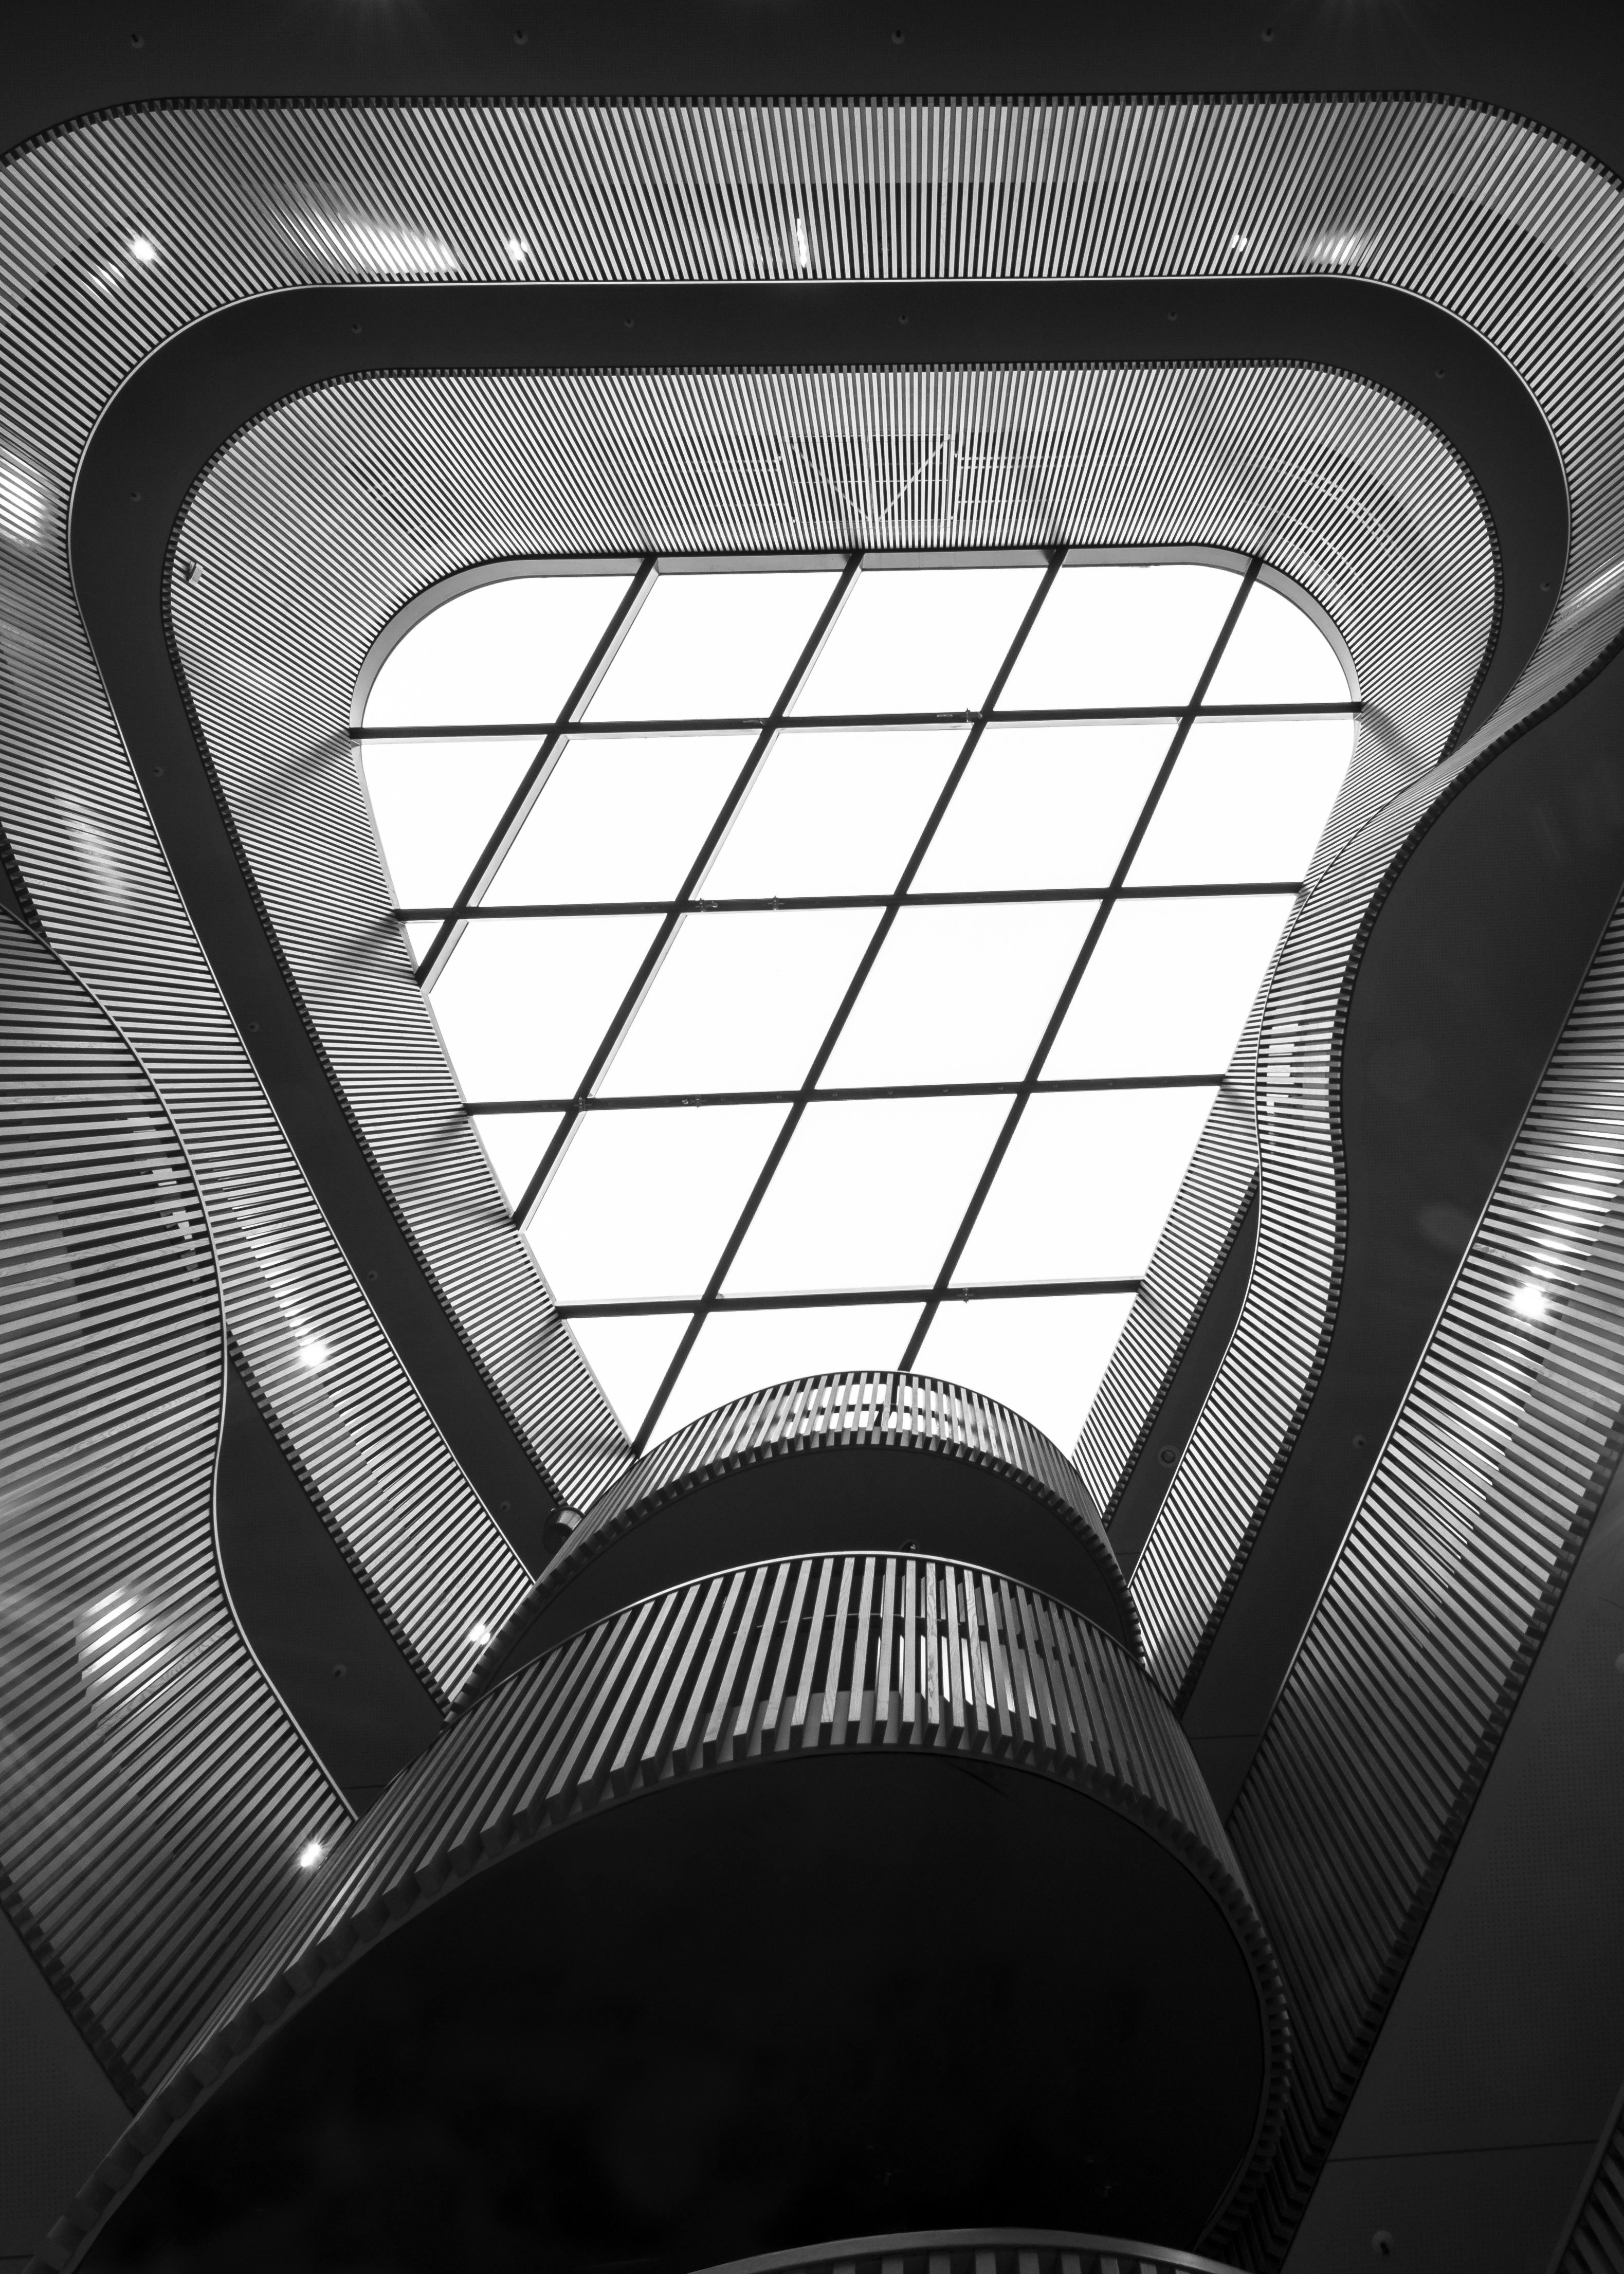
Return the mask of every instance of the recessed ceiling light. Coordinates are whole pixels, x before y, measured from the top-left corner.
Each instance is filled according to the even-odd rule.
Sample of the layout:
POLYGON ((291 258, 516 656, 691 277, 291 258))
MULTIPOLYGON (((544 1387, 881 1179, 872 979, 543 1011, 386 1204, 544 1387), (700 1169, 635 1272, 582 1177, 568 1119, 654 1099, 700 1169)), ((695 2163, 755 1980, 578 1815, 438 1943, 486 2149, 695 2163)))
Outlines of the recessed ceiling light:
POLYGON ((493 1630, 488 1623, 481 1620, 474 1623, 469 1630, 468 1640, 481 1651, 488 1646, 493 1639, 493 1630))
POLYGON ((311 1371, 321 1370, 327 1365, 331 1354, 329 1346, 326 1341, 316 1336, 306 1336, 300 1338, 298 1344, 298 1355, 304 1367, 311 1371))
POLYGON ((506 239, 505 249, 509 260, 517 266, 527 260, 530 251, 528 240, 522 236, 514 233, 506 239))
POLYGON ((297 1859, 298 1867, 304 1871, 313 1871, 324 1859, 327 1851, 324 1842, 312 1839, 305 1843, 298 1851, 297 1859))
POLYGON ((1510 1299, 1511 1308, 1521 1316, 1533 1320, 1541 1320, 1549 1315, 1550 1299, 1545 1289, 1538 1283, 1530 1281, 1518 1287, 1510 1299))
POLYGON ((808 235, 803 219, 797 215, 793 227, 794 245, 797 268, 803 273, 810 269, 810 256, 808 235))
POLYGON ((146 233, 137 233, 130 238, 127 248, 131 258, 141 265, 155 264, 159 258, 159 248, 154 239, 146 233))

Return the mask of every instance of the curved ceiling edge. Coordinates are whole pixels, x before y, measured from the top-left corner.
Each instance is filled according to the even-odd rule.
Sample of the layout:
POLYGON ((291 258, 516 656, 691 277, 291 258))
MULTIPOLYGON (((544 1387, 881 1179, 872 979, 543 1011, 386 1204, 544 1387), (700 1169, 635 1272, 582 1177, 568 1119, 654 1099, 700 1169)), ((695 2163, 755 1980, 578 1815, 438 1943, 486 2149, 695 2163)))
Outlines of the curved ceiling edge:
POLYGON ((244 1636, 221 1577, 213 1498, 227 1366, 222 1293, 211 1226, 184 1141, 142 1058, 92 991, 37 933, 0 913, 0 1040, 31 1078, 11 1083, 5 1118, 26 1171, 5 1179, 3 1215, 8 1251, 32 1267, 9 1275, 7 1452, 11 1504, 27 1517, 5 1527, 0 1590, 5 1608, 3 1704, 14 1762, 0 1879, 0 1902, 114 2085, 133 2109, 295 1889, 299 1844, 339 1836, 352 1816, 244 1636), (251 1805, 221 1807, 228 1791, 252 1791, 251 1805), (37 1771, 53 1763, 49 1794, 37 1771))
MULTIPOLYGON (((293 1101, 283 1115, 342 1239, 378 1270, 381 1224, 376 1177, 331 1081, 281 960, 273 980, 263 926, 234 902, 244 888, 205 774, 171 761, 187 736, 173 680, 158 656, 162 556, 191 477, 279 395, 320 385, 324 368, 385 356, 420 366, 494 368, 546 343, 555 365, 570 354, 601 371, 611 351, 633 372, 670 350, 750 355, 760 368, 772 345, 789 361, 819 343, 885 365, 951 327, 961 356, 1000 342, 1056 354, 1083 335, 1112 362, 1162 344, 1167 316, 1159 286, 939 287, 797 296, 800 322, 781 323, 782 296, 748 287, 605 295, 534 288, 438 293, 420 288, 274 296, 205 320, 151 358, 109 405, 79 471, 71 528, 71 561, 92 639, 187 900, 265 1077, 293 1101), (132 572, 152 605, 129 607, 132 572), (628 304, 640 337, 626 340, 628 304)), ((1480 341, 1407 298, 1369 287, 1325 282, 1221 288, 1190 296, 1182 340, 1199 361, 1223 362, 1247 338, 1280 355, 1302 328, 1316 346, 1373 362, 1372 339, 1391 344, 1375 383, 1387 388, 1447 351, 1478 412, 1470 435, 1477 487, 1509 539, 1500 550, 1516 565, 1490 687, 1513 678, 1542 608, 1534 565, 1552 566, 1563 544, 1560 480, 1528 398, 1480 341)), ((462 1367, 446 1363, 444 1313, 424 1281, 423 1249, 392 1209, 395 1263, 374 1283, 373 1299, 472 1474, 479 1474, 479 1434, 496 1419, 462 1367)), ((207 578, 187 589, 187 606, 207 591, 207 578)))

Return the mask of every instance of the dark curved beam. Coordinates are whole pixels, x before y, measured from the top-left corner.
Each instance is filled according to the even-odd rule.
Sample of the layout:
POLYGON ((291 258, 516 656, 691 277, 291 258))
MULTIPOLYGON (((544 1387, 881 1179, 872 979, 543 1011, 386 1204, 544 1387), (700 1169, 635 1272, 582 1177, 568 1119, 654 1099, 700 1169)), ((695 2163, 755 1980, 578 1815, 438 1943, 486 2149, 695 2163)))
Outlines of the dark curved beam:
POLYGON ((166 640, 163 580, 171 534, 199 474, 244 425, 297 390, 374 370, 839 365, 898 366, 942 362, 1311 362, 1347 369, 1405 399, 1445 431, 1476 478, 1495 529, 1504 574, 1498 633, 1472 707, 1483 716, 1511 682, 1545 623, 1568 544, 1562 473, 1542 418, 1515 373, 1467 327, 1402 292, 1351 280, 1316 278, 1264 282, 761 286, 318 288, 252 299, 200 321, 153 355, 109 404, 79 471, 70 520, 70 553, 79 604, 116 711, 193 922, 312 1185, 419 1389, 480 1493, 534 1569, 555 1546, 553 1494, 429 1279, 343 1106, 258 906, 198 740, 166 640))

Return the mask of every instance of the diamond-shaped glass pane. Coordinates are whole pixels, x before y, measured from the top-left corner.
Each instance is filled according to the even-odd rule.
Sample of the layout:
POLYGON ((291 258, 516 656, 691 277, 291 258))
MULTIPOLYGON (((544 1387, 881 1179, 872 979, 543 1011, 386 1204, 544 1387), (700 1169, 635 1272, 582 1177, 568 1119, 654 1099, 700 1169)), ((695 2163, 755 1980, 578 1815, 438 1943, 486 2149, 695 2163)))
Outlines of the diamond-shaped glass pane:
POLYGON ((492 906, 669 899, 680 890, 753 745, 749 736, 675 736, 634 738, 585 736, 568 740, 553 764, 539 795, 485 896, 492 906))
POLYGON ((683 921, 600 1088, 603 1095, 626 1096, 793 1088, 802 1081, 878 919, 872 909, 695 915, 683 921))
POLYGON ((1345 716, 1306 719, 1202 720, 1192 728, 1142 840, 1127 879, 1132 885, 1251 882, 1297 882, 1304 876, 1349 765, 1357 723, 1345 716))
POLYGON ((948 711, 977 708, 983 703, 1042 576, 1038 567, 888 568, 871 565, 858 576, 792 709, 805 715, 851 715, 888 711, 948 711))
POLYGON ((411 628, 383 662, 367 699, 365 722, 369 727, 535 724, 559 718, 630 583, 628 574, 575 574, 515 576, 483 584, 447 600, 411 628))
POLYGON ((1019 1079, 1024 1076, 1094 915, 1094 902, 1049 901, 904 908, 897 915, 822 1077, 823 1088, 1019 1079))
POLYGON ((1221 1074, 1225 1072, 1294 901, 1290 895, 1118 901, 1109 918, 1043 1070, 1050 1077, 1118 1077, 1192 1073, 1221 1074))
POLYGON ((489 920, 468 924, 430 998, 453 1065, 469 1100, 558 1098, 575 1094, 604 1032, 658 931, 659 918, 642 916, 489 920))
POLYGON ((1181 706, 1191 700, 1236 595, 1238 578, 1229 570, 1192 564, 1132 566, 1081 563, 1060 570, 1000 698, 1001 709, 1181 706))
POLYGON ((913 882, 916 892, 1035 890, 1109 885, 1170 742, 1171 722, 1089 722, 987 728, 913 882))
POLYGON ((796 1376, 852 1369, 887 1370, 897 1366, 921 1313, 918 1304, 889 1304, 713 1313, 704 1324, 659 1421, 662 1436, 739 1396, 796 1376))
POLYGON ((537 742, 529 737, 522 741, 369 741, 361 747, 364 778, 397 906, 446 907, 458 897, 536 754, 537 742))
POLYGON ((1214 704, 1348 702, 1351 694, 1335 651, 1306 612, 1280 592, 1260 582, 1255 583, 1205 698, 1214 704))
POLYGON ((1214 1090, 1182 1089, 1040 1095, 1029 1100, 958 1269, 959 1284, 1003 1284, 1010 1282, 1136 1277, 1144 1272, 1211 1106, 1214 1090))
POLYGON ((944 1259, 1009 1106, 1004 1097, 816 1103, 805 1111, 725 1284, 726 1293, 886 1288, 929 1284, 944 1259))
POLYGON ((688 1323, 689 1313, 578 1318, 570 1322, 576 1339, 628 1437, 635 1435, 665 1374, 688 1323))
POLYGON ((823 730, 779 734, 754 781, 702 886, 705 898, 751 898, 888 892, 895 888, 965 740, 964 727, 902 731, 823 730))
POLYGON ((785 1106, 758 1106, 588 1112, 582 1117, 528 1225, 528 1238, 556 1299, 567 1304, 692 1297, 703 1293, 786 1115, 785 1106))
POLYGON ((510 1209, 517 1208, 563 1118, 560 1112, 476 1115, 472 1118, 498 1181, 510 1209))
POLYGON ((979 1389, 1026 1415, 1069 1454, 1077 1437, 1133 1300, 1126 1294, 1055 1296, 948 1301, 941 1306, 925 1338, 917 1363, 920 1370, 979 1389))
POLYGON ((737 718, 764 715, 773 709, 838 579, 833 569, 663 574, 656 579, 585 712, 593 720, 737 718))

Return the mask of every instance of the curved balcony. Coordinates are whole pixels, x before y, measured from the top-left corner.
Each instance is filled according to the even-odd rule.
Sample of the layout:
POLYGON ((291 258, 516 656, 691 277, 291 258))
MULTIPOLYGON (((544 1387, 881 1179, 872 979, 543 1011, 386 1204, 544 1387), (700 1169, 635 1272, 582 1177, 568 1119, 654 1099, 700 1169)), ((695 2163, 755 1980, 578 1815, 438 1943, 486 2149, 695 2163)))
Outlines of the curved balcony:
POLYGON ((1011 2229, 971 2229, 869 2237, 762 2255, 706 2270, 704 2274, 1238 2274, 1237 2270, 1214 2259, 1169 2248, 1116 2238, 1011 2229))
POLYGON ((406 2266, 467 2263, 474 2233, 560 2270, 635 2261, 658 2274, 827 2233, 1033 2217, 1069 2231, 1127 2224, 1192 2245, 1257 2172, 1279 2127, 1286 2062, 1283 2000, 1265 1938, 1194 1762, 1169 1711, 1128 1650, 1070 1607, 996 1572, 927 1555, 833 1555, 767 1560, 643 1599, 525 1665, 467 1710, 317 1870, 304 1895, 57 2233, 66 2265, 159 2148, 162 2157, 90 2250, 90 2264, 201 2274, 232 2236, 270 2222, 286 2263, 319 2263, 334 2233, 365 2234, 373 2255, 406 2266))
POLYGON ((475 1695, 569 1634, 651 1592, 763 1557, 850 1551, 920 1552, 989 1565, 1070 1604, 1139 1655, 1138 1616, 1085 1482, 1060 1449, 1019 1415, 974 1391, 929 1377, 898 1373, 858 1372, 801 1378, 750 1394, 672 1434, 597 1500, 489 1647, 465 1695, 475 1695))

